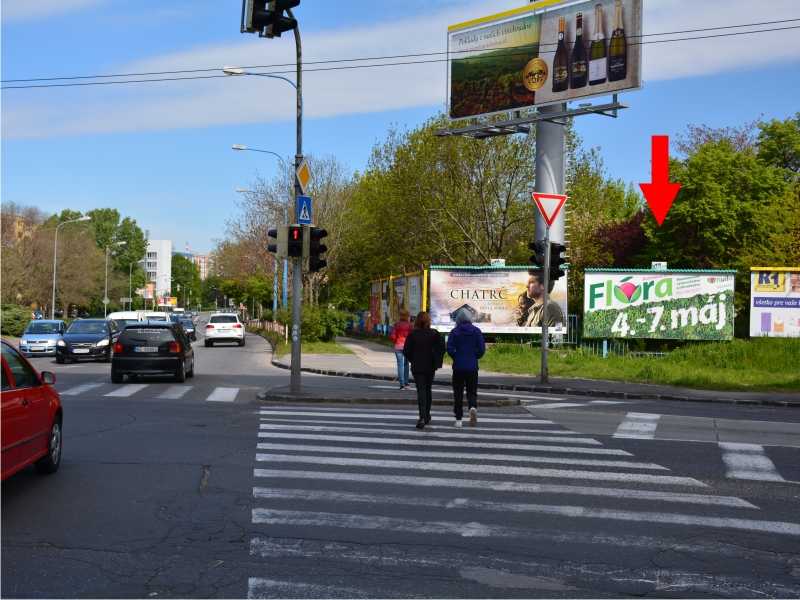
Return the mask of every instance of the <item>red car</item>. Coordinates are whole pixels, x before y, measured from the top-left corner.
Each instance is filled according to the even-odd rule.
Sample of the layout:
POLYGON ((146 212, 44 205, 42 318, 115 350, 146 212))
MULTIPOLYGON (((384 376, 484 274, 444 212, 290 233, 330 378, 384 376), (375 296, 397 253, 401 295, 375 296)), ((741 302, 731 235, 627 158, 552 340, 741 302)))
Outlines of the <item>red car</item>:
POLYGON ((23 355, 3 339, 0 345, 2 382, 0 397, 2 405, 1 423, 2 463, 2 480, 33 463, 38 473, 54 473, 60 465, 62 445, 62 405, 58 394, 52 386, 57 378, 50 372, 38 373, 23 355))

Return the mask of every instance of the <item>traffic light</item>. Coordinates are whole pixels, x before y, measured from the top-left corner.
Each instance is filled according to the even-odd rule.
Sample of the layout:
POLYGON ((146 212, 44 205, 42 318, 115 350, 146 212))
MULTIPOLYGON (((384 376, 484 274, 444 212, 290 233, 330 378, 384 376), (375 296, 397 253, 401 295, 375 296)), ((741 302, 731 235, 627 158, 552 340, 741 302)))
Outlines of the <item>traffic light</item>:
POLYGON ((289 258, 288 250, 289 232, 289 226, 284 225, 279 227, 276 229, 272 229, 268 231, 268 237, 276 239, 277 243, 271 244, 268 245, 268 251, 276 254, 277 258, 289 258))
POLYGON ((308 257, 309 259, 308 272, 318 272, 323 268, 327 267, 327 261, 319 257, 328 250, 326 246, 320 242, 323 238, 327 237, 328 233, 325 229, 314 227, 309 227, 309 234, 308 257))
POLYGON ((243 8, 245 12, 243 16, 242 31, 250 33, 259 33, 260 37, 272 38, 276 36, 280 37, 283 32, 292 30, 298 25, 296 20, 283 14, 287 10, 300 5, 300 0, 247 0, 243 8))
POLYGON ((550 269, 549 280, 554 282, 565 275, 565 271, 560 268, 567 261, 560 255, 566 251, 566 247, 562 244, 555 242, 550 242, 550 251, 551 255, 550 260, 550 269))
POLYGON ((540 267, 544 269, 545 263, 545 246, 543 242, 533 242, 529 244, 529 249, 533 250, 535 254, 530 257, 529 259, 531 263, 540 267))
POLYGON ((288 232, 287 239, 287 256, 290 258, 299 258, 303 257, 303 231, 304 227, 300 225, 291 225, 287 227, 288 232))

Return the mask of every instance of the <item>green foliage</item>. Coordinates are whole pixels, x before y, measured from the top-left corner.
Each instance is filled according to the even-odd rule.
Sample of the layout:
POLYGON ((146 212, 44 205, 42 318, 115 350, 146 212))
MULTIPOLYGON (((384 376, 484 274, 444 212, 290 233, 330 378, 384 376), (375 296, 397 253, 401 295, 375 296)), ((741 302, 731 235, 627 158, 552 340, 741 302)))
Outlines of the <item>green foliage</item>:
POLYGON ((201 282, 198 267, 190 260, 180 254, 173 254, 171 260, 172 279, 171 286, 171 295, 178 298, 178 305, 182 307, 187 308, 194 304, 201 298, 201 282))
MULTIPOLYGON (((318 305, 312 305, 304 304, 301 313, 301 340, 311 342, 332 342, 336 337, 344 334, 350 317, 349 313, 334 308, 318 305)), ((291 328, 292 313, 290 305, 279 309, 277 313, 277 322, 291 328)))
POLYGON ((31 309, 23 306, 11 305, 0 305, 0 330, 2 334, 12 337, 20 337, 31 320, 31 309))
POLYGON ((783 170, 784 176, 787 180, 797 182, 800 178, 800 111, 794 117, 782 121, 774 120, 759 125, 760 132, 758 136, 758 159, 762 164, 774 166, 783 170))

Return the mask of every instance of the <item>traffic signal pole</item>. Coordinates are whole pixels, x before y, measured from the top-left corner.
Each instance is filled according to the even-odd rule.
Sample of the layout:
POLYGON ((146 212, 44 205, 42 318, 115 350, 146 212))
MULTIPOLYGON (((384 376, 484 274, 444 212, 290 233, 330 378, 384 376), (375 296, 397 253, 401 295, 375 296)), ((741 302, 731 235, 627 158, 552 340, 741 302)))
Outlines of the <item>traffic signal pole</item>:
POLYGON ((549 343, 548 316, 549 289, 551 260, 550 243, 550 228, 545 225, 545 230, 544 245, 545 249, 544 272, 544 288, 542 297, 543 301, 542 316, 541 325, 542 329, 541 350, 541 374, 540 379, 541 383, 548 383, 548 347, 549 343))
MULTIPOLYGON (((301 319, 302 297, 302 258, 293 258, 292 322, 291 377, 290 392, 300 392, 301 388, 301 319)), ((303 160, 302 145, 302 54, 301 39, 299 33, 299 25, 293 29, 296 43, 297 67, 296 81, 297 101, 297 144, 295 160, 295 173, 299 170, 303 160)), ((300 197, 302 192, 298 178, 295 174, 294 190, 295 194, 295 215, 299 214, 300 204, 300 197)), ((290 18, 294 18, 290 8, 287 12, 290 18)))

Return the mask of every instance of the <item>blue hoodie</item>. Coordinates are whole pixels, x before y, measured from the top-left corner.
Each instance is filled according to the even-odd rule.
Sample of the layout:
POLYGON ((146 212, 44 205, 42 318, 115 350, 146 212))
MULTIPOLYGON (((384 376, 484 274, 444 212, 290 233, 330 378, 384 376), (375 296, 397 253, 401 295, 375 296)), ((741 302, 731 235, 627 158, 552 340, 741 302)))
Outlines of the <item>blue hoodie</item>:
POLYGON ((485 354, 485 342, 481 331, 471 323, 465 322, 457 325, 449 334, 447 346, 447 351, 453 360, 453 371, 478 371, 478 360, 485 354))

